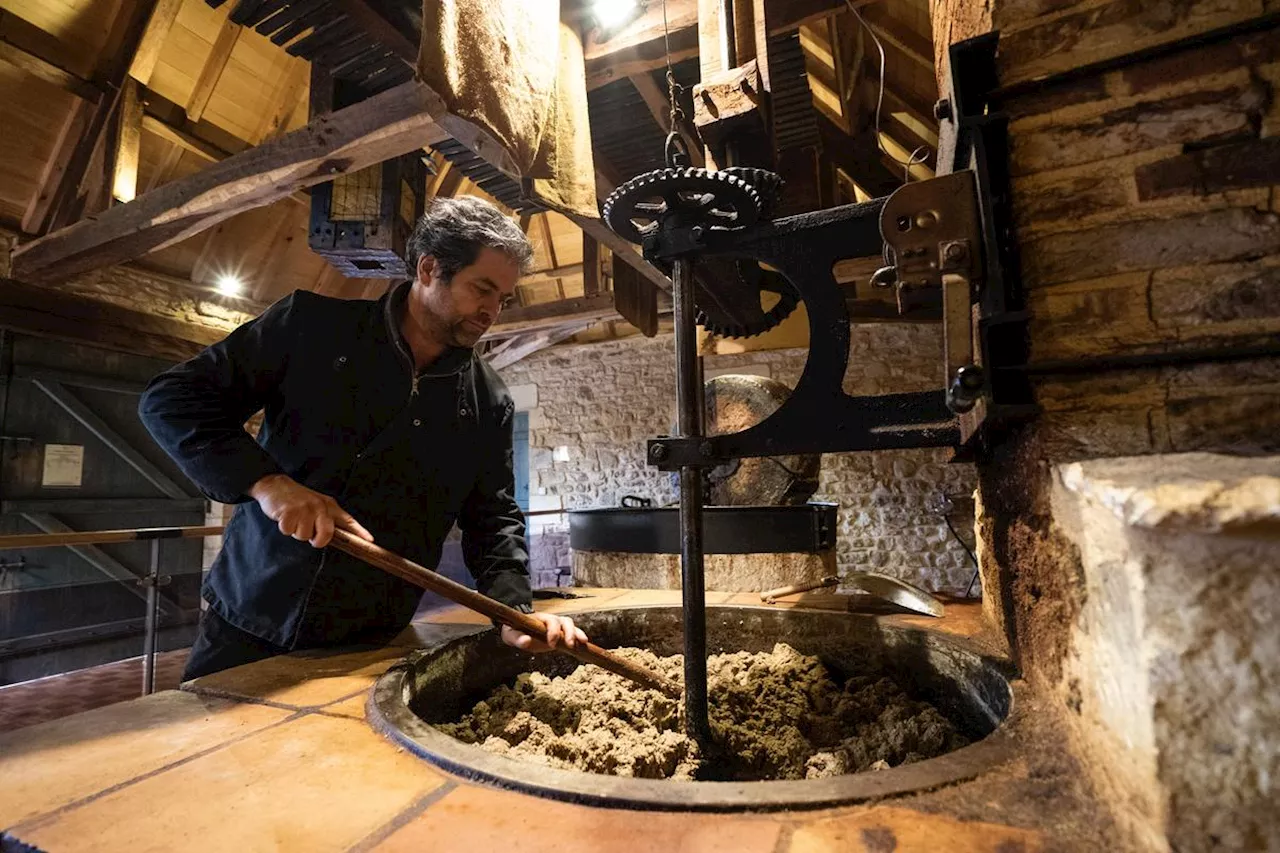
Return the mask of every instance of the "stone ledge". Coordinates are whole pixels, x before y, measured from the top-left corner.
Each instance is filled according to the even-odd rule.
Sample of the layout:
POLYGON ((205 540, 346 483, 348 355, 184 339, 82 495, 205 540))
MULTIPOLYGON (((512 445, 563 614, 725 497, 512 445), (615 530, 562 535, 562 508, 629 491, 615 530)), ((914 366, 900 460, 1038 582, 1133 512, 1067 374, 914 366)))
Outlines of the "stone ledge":
POLYGON ((1202 533, 1280 531, 1280 456, 1243 457, 1209 453, 1189 453, 1092 460, 1062 466, 1057 473, 1064 488, 1110 510, 1122 523, 1134 527, 1202 533))

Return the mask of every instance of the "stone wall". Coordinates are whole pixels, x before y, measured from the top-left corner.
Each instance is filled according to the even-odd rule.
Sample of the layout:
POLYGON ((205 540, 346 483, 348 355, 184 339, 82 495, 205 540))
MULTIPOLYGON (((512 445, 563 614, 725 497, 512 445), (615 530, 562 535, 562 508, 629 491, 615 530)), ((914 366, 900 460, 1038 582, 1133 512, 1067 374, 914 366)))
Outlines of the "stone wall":
MULTIPOLYGON (((1205 583, 1201 550, 1166 547, 1139 567, 1100 564, 1101 528, 1074 523, 1051 499, 1054 472, 1077 460, 1204 450, 1241 455, 1280 450, 1280 146, 1280 31, 1275 24, 1202 42, 1175 42, 1280 11, 1275 0, 1231 0, 1141 4, 1124 0, 939 0, 934 14, 962 23, 934 31, 966 37, 986 23, 1000 31, 999 68, 1003 86, 1035 79, 1038 85, 1000 105, 1009 118, 1014 223, 1027 304, 1038 419, 1003 435, 979 461, 979 547, 986 612, 1009 638, 1021 670, 1071 736, 1120 828, 1113 849, 1198 851, 1265 848, 1275 830, 1253 819, 1253 783, 1237 774, 1210 785, 1200 768, 1218 766, 1217 745, 1193 735, 1205 711, 1188 697, 1226 697, 1205 682, 1200 661, 1219 655, 1225 641, 1244 673, 1274 667, 1274 647, 1235 640, 1241 612, 1205 583), (1176 650, 1147 661, 1135 640, 1163 627, 1141 624, 1154 614, 1196 622, 1176 650), (1168 53, 1054 80, 1054 74, 1159 45, 1168 53), (1116 742, 1147 751, 1145 764, 1120 770, 1116 742), (1123 696, 1105 689, 1119 667, 1129 675, 1123 696)), ((1240 720, 1273 713, 1262 683, 1232 682, 1230 700, 1240 720)), ((1223 574, 1223 590, 1253 575, 1223 574)))
MULTIPOLYGON (((530 489, 534 508, 548 505, 578 508, 618 505, 624 495, 641 495, 661 504, 676 502, 675 480, 645 463, 645 440, 671 431, 675 404, 673 339, 668 334, 651 339, 633 338, 602 344, 555 347, 532 356, 502 371, 509 386, 536 386, 537 404, 530 412, 530 489)), ((839 571, 868 570, 891 574, 932 590, 964 591, 972 575, 972 566, 932 506, 940 493, 969 497, 975 485, 972 466, 946 463, 949 450, 921 450, 826 454, 817 499, 839 503, 839 571)), ((940 326, 886 325, 855 326, 845 389, 857 395, 941 388, 940 326)), ((707 375, 738 370, 767 374, 793 386, 803 368, 808 350, 795 349, 706 358, 707 375)), ((972 521, 956 518, 957 529, 966 536, 972 521)))

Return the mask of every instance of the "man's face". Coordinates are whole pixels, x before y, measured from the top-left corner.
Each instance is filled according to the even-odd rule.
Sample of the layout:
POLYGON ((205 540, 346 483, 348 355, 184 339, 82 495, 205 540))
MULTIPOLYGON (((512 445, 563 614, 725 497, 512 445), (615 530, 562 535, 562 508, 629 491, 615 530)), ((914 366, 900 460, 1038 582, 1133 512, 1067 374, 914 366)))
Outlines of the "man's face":
POLYGON ((496 320, 501 310, 512 298, 520 273, 518 265, 507 255, 497 250, 486 247, 481 249, 474 263, 461 269, 448 282, 442 278, 434 256, 424 256, 419 260, 416 279, 410 297, 422 305, 450 346, 473 348, 482 336, 496 320))

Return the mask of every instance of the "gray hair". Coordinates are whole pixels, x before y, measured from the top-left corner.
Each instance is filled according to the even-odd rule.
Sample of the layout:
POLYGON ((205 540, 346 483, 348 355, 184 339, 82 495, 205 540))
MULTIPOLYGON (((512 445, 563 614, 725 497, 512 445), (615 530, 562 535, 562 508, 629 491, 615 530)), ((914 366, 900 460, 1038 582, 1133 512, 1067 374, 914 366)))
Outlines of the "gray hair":
POLYGON ((406 259, 411 276, 415 276, 419 260, 428 254, 437 260, 442 278, 448 281, 461 269, 474 263, 482 248, 488 247, 502 252, 517 264, 522 274, 527 272, 532 263, 533 251, 528 239, 515 222, 494 205, 477 197, 464 196, 455 198, 438 198, 430 201, 424 214, 417 222, 407 242, 406 259))

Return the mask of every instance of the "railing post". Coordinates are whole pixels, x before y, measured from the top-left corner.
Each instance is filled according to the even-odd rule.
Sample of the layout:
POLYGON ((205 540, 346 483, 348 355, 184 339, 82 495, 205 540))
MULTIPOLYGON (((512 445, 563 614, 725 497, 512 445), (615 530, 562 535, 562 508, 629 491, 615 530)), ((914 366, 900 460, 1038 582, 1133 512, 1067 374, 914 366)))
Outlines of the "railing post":
POLYGON ((153 538, 150 544, 150 570, 148 576, 141 581, 147 588, 143 661, 143 680, 142 695, 149 695, 154 692, 155 676, 155 658, 158 623, 160 546, 161 542, 160 538, 153 538))

